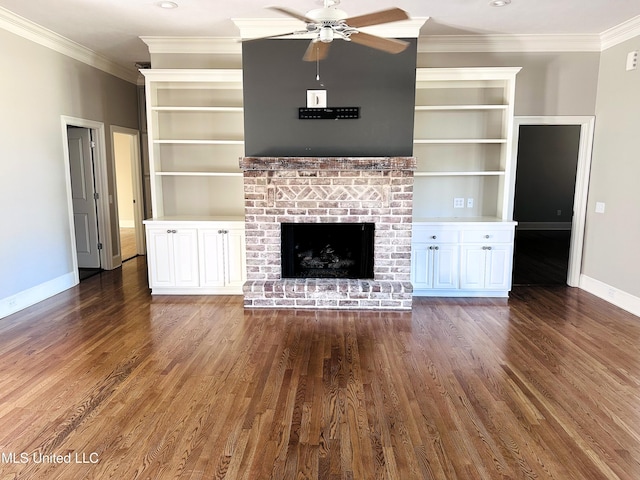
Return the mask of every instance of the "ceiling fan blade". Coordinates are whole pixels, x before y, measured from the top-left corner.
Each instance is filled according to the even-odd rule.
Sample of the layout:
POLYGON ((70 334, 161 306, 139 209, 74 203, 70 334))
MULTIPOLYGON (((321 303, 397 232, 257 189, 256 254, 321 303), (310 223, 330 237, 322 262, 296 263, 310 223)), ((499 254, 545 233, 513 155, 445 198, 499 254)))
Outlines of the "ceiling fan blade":
POLYGON ((310 24, 316 23, 314 20, 304 15, 294 11, 287 8, 275 6, 270 6, 269 9, 274 10, 307 23, 312 23, 310 24))
POLYGON ((310 43, 303 57, 303 60, 311 62, 312 61, 322 60, 327 57, 330 45, 330 43, 312 40, 310 43))
POLYGON ((405 50, 410 43, 402 40, 386 38, 369 34, 362 32, 355 32, 349 37, 352 42, 383 51, 394 54, 399 53, 405 50))
POLYGON ((345 20, 346 24, 353 28, 357 28, 375 25, 409 19, 409 15, 403 10, 399 8, 392 8, 386 10, 349 18, 345 20))

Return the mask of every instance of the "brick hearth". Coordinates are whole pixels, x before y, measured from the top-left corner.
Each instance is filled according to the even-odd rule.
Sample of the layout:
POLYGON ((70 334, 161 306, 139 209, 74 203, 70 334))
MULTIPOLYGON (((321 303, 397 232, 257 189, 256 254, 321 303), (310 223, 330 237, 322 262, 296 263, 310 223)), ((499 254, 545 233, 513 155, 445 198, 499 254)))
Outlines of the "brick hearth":
POLYGON ((246 308, 327 308, 350 309, 411 309, 412 287, 410 282, 413 175, 416 165, 415 157, 246 157, 239 160, 244 176, 247 266, 247 281, 244 287, 244 303, 246 308), (285 222, 298 223, 359 222, 375 223, 374 257, 374 278, 358 280, 348 279, 281 279, 281 245, 280 224, 285 222))

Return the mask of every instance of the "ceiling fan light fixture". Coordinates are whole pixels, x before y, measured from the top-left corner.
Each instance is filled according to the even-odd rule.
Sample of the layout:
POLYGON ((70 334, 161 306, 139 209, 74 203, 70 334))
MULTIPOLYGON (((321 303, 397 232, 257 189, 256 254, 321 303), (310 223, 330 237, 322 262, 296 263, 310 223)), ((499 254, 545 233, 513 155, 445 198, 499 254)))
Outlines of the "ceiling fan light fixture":
POLYGON ((333 29, 330 27, 322 27, 320 30, 319 35, 319 39, 320 41, 325 43, 329 43, 333 40, 334 34, 333 29))
POLYGON ((509 5, 511 2, 511 0, 493 0, 489 2, 489 5, 495 7, 503 7, 509 5))

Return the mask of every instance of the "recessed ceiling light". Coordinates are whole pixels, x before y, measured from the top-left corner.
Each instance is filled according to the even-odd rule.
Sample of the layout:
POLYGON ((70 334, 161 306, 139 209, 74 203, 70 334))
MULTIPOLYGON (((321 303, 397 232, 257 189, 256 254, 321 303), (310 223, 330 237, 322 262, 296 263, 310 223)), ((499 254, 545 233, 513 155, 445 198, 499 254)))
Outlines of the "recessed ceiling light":
POLYGON ((493 0, 489 2, 490 7, 491 6, 498 7, 502 7, 510 4, 511 2, 511 0, 493 0))
POLYGON ((155 4, 158 6, 165 9, 174 9, 178 7, 178 4, 172 1, 162 1, 155 4))

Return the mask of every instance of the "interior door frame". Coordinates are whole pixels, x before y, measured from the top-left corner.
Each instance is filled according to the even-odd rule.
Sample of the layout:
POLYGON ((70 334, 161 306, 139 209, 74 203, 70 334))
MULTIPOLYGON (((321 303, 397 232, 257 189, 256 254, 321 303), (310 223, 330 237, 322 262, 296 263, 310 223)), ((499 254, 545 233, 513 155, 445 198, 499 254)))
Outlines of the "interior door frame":
POLYGON ((513 218, 518 149, 519 131, 521 125, 580 125, 580 134, 572 220, 569 259, 567 277, 567 285, 578 288, 580 281, 587 210, 587 197, 589 184, 595 122, 595 116, 516 116, 514 119, 512 161, 513 174, 510 179, 510 190, 512 194, 509 200, 509 218, 513 218))
MULTIPOLYGON (((144 255, 146 251, 143 219, 144 221, 144 201, 142 185, 141 157, 140 148, 140 131, 133 129, 114 125, 110 125, 112 160, 114 167, 116 164, 114 142, 114 134, 118 133, 127 135, 131 137, 131 163, 132 185, 134 197, 136 201, 134 205, 134 216, 136 239, 136 250, 138 255, 144 255)), ((115 205, 118 206, 117 189, 117 177, 116 166, 114 170, 113 188, 115 205)), ((120 240, 118 235, 118 250, 121 260, 122 256, 120 240)), ((115 207, 116 217, 116 224, 119 228, 118 209, 115 207)))
POLYGON ((107 156, 106 151, 105 130, 104 123, 75 117, 61 115, 62 140, 65 178, 67 195, 67 201, 70 235, 70 245, 72 256, 73 272, 75 276, 75 284, 79 283, 78 260, 77 258, 71 184, 70 165, 68 144, 67 127, 72 126, 90 129, 93 133, 92 138, 95 143, 94 154, 94 171, 96 192, 98 193, 97 206, 98 235, 103 247, 100 251, 100 262, 103 269, 109 270, 114 268, 112 254, 112 246, 110 230, 109 194, 107 168, 106 160, 107 156))

